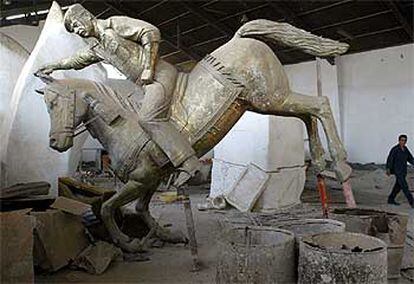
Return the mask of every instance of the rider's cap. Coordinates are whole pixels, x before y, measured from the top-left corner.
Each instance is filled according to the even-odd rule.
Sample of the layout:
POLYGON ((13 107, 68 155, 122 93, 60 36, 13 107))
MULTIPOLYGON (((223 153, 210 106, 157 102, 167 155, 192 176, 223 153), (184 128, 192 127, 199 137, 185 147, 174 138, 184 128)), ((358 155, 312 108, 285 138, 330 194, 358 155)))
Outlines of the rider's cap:
POLYGON ((73 29, 72 24, 73 20, 77 19, 83 22, 82 20, 92 20, 95 16, 92 14, 81 5, 79 4, 74 4, 69 7, 65 14, 64 19, 64 23, 65 27, 69 32, 73 32, 73 29))

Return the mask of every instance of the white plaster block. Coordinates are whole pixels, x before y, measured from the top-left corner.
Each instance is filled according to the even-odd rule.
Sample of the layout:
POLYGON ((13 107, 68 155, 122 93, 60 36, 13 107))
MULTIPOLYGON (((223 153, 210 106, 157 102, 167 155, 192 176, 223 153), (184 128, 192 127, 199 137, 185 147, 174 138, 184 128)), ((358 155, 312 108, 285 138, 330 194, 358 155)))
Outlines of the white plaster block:
POLYGON ((299 167, 281 169, 277 172, 273 173, 269 173, 270 177, 261 195, 258 199, 252 211, 269 212, 292 206, 300 203, 300 197, 303 191, 306 177, 305 172, 305 166, 299 167))
POLYGON ((269 117, 269 135, 267 157, 267 167, 264 169, 272 171, 284 167, 300 166, 304 165, 304 133, 303 131, 304 125, 302 121, 296 118, 276 117, 269 117))
MULTIPOLYGON (((270 184, 280 184, 276 192, 271 197, 275 200, 269 200, 269 203, 263 203, 257 208, 262 209, 275 208, 278 206, 287 206, 287 204, 296 204, 300 202, 298 192, 302 192, 304 184, 304 180, 299 180, 295 183, 291 183, 292 175, 290 171, 280 170, 289 167, 299 167, 304 171, 302 168, 304 164, 304 152, 303 123, 297 119, 290 118, 266 116, 247 112, 215 149, 214 153, 216 158, 213 160, 212 183, 210 197, 214 197, 220 195, 226 195, 243 172, 247 165, 251 163, 257 165, 261 170, 267 174, 271 173, 270 184), (281 193, 286 200, 286 202, 274 197, 281 193), (293 192, 291 196, 286 196, 289 192, 293 192)), ((246 190, 253 192, 257 192, 262 190, 260 183, 252 183, 246 190)), ((273 187, 269 189, 266 187, 264 191, 273 190, 273 187)))
POLYGON ((214 149, 214 154, 215 158, 235 164, 246 165, 250 163, 253 163, 266 170, 268 161, 269 123, 269 116, 262 115, 247 111, 241 118, 218 145, 214 149))

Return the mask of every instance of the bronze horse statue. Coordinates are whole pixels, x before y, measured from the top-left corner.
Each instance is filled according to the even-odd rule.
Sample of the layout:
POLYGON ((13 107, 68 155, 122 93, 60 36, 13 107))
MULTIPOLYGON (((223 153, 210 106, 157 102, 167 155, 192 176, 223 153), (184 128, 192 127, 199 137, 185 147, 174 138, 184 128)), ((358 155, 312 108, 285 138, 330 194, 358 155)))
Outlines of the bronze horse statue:
MULTIPOLYGON (((305 123, 309 138, 310 148, 313 162, 322 174, 325 170, 324 152, 317 131, 317 119, 321 122, 327 138, 330 153, 333 160, 333 169, 338 180, 342 182, 348 179, 352 169, 346 164, 346 152, 339 138, 328 99, 324 97, 304 95, 292 92, 282 65, 272 50, 262 39, 297 48, 316 56, 333 56, 344 53, 348 48, 347 44, 319 37, 286 24, 263 20, 256 20, 244 24, 228 42, 214 51, 195 66, 189 74, 181 73, 177 80, 171 111, 171 120, 183 135, 187 136, 198 156, 202 156, 217 144, 247 110, 262 114, 300 118, 305 123)), ((115 222, 114 213, 119 207, 136 200, 136 210, 148 227, 154 229, 156 235, 162 239, 168 239, 169 235, 152 217, 149 212, 149 202, 158 185, 175 170, 159 147, 151 140, 138 123, 139 101, 143 94, 138 85, 127 90, 126 85, 119 87, 109 81, 105 84, 79 79, 56 79, 46 76, 42 76, 47 85, 42 92, 51 118, 50 146, 59 151, 65 151, 72 146, 76 129, 83 124, 91 134, 98 139, 111 156, 115 172, 125 184, 121 190, 103 204, 101 211, 102 218, 115 243, 126 251, 137 251, 143 248, 140 240, 131 238, 122 232, 115 222)), ((169 64, 160 59, 158 64, 169 64)))

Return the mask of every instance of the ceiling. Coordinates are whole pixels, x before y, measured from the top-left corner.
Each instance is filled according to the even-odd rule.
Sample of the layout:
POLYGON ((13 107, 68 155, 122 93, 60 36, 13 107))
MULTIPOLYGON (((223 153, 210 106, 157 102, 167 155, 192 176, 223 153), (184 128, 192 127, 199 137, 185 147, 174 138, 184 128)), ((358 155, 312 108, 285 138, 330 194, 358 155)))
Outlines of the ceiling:
MULTIPOLYGON (((364 51, 409 43, 413 43, 413 17, 414 1, 357 1, 353 0, 311 1, 220 1, 216 0, 204 1, 174 1, 170 0, 158 1, 87 1, 79 1, 57 0, 62 7, 75 3, 81 3, 89 10, 100 18, 106 18, 113 15, 125 15, 150 22, 159 28, 163 38, 160 51, 163 58, 168 61, 179 66, 198 60, 229 40, 244 21, 262 18, 271 20, 287 22, 318 35, 347 42, 351 46, 349 53, 364 51)), ((5 26, 17 24, 35 25, 46 17, 45 9, 49 8, 52 1, 35 1, 0 0, 0 26, 5 26)), ((315 59, 313 57, 293 48, 270 45, 284 65, 315 59)))

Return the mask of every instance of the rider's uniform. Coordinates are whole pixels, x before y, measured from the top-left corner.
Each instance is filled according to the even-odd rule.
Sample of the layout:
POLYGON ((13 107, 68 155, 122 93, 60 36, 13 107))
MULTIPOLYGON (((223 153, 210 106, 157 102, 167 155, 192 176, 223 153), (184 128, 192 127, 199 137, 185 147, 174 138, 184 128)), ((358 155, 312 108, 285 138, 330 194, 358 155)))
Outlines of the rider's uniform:
POLYGON ((160 32, 155 26, 140 20, 119 16, 115 16, 105 20, 97 20, 98 39, 86 49, 80 51, 65 63, 77 70, 98 62, 104 61, 112 65, 122 72, 129 79, 135 82, 139 82, 141 73, 154 67, 154 75, 153 82, 144 86, 145 95, 139 112, 140 124, 150 136, 163 150, 175 166, 179 166, 186 160, 195 154, 189 142, 170 122, 170 107, 178 71, 171 65, 163 61, 157 61, 157 55, 160 38, 160 32), (137 43, 142 47, 137 49, 137 43))

